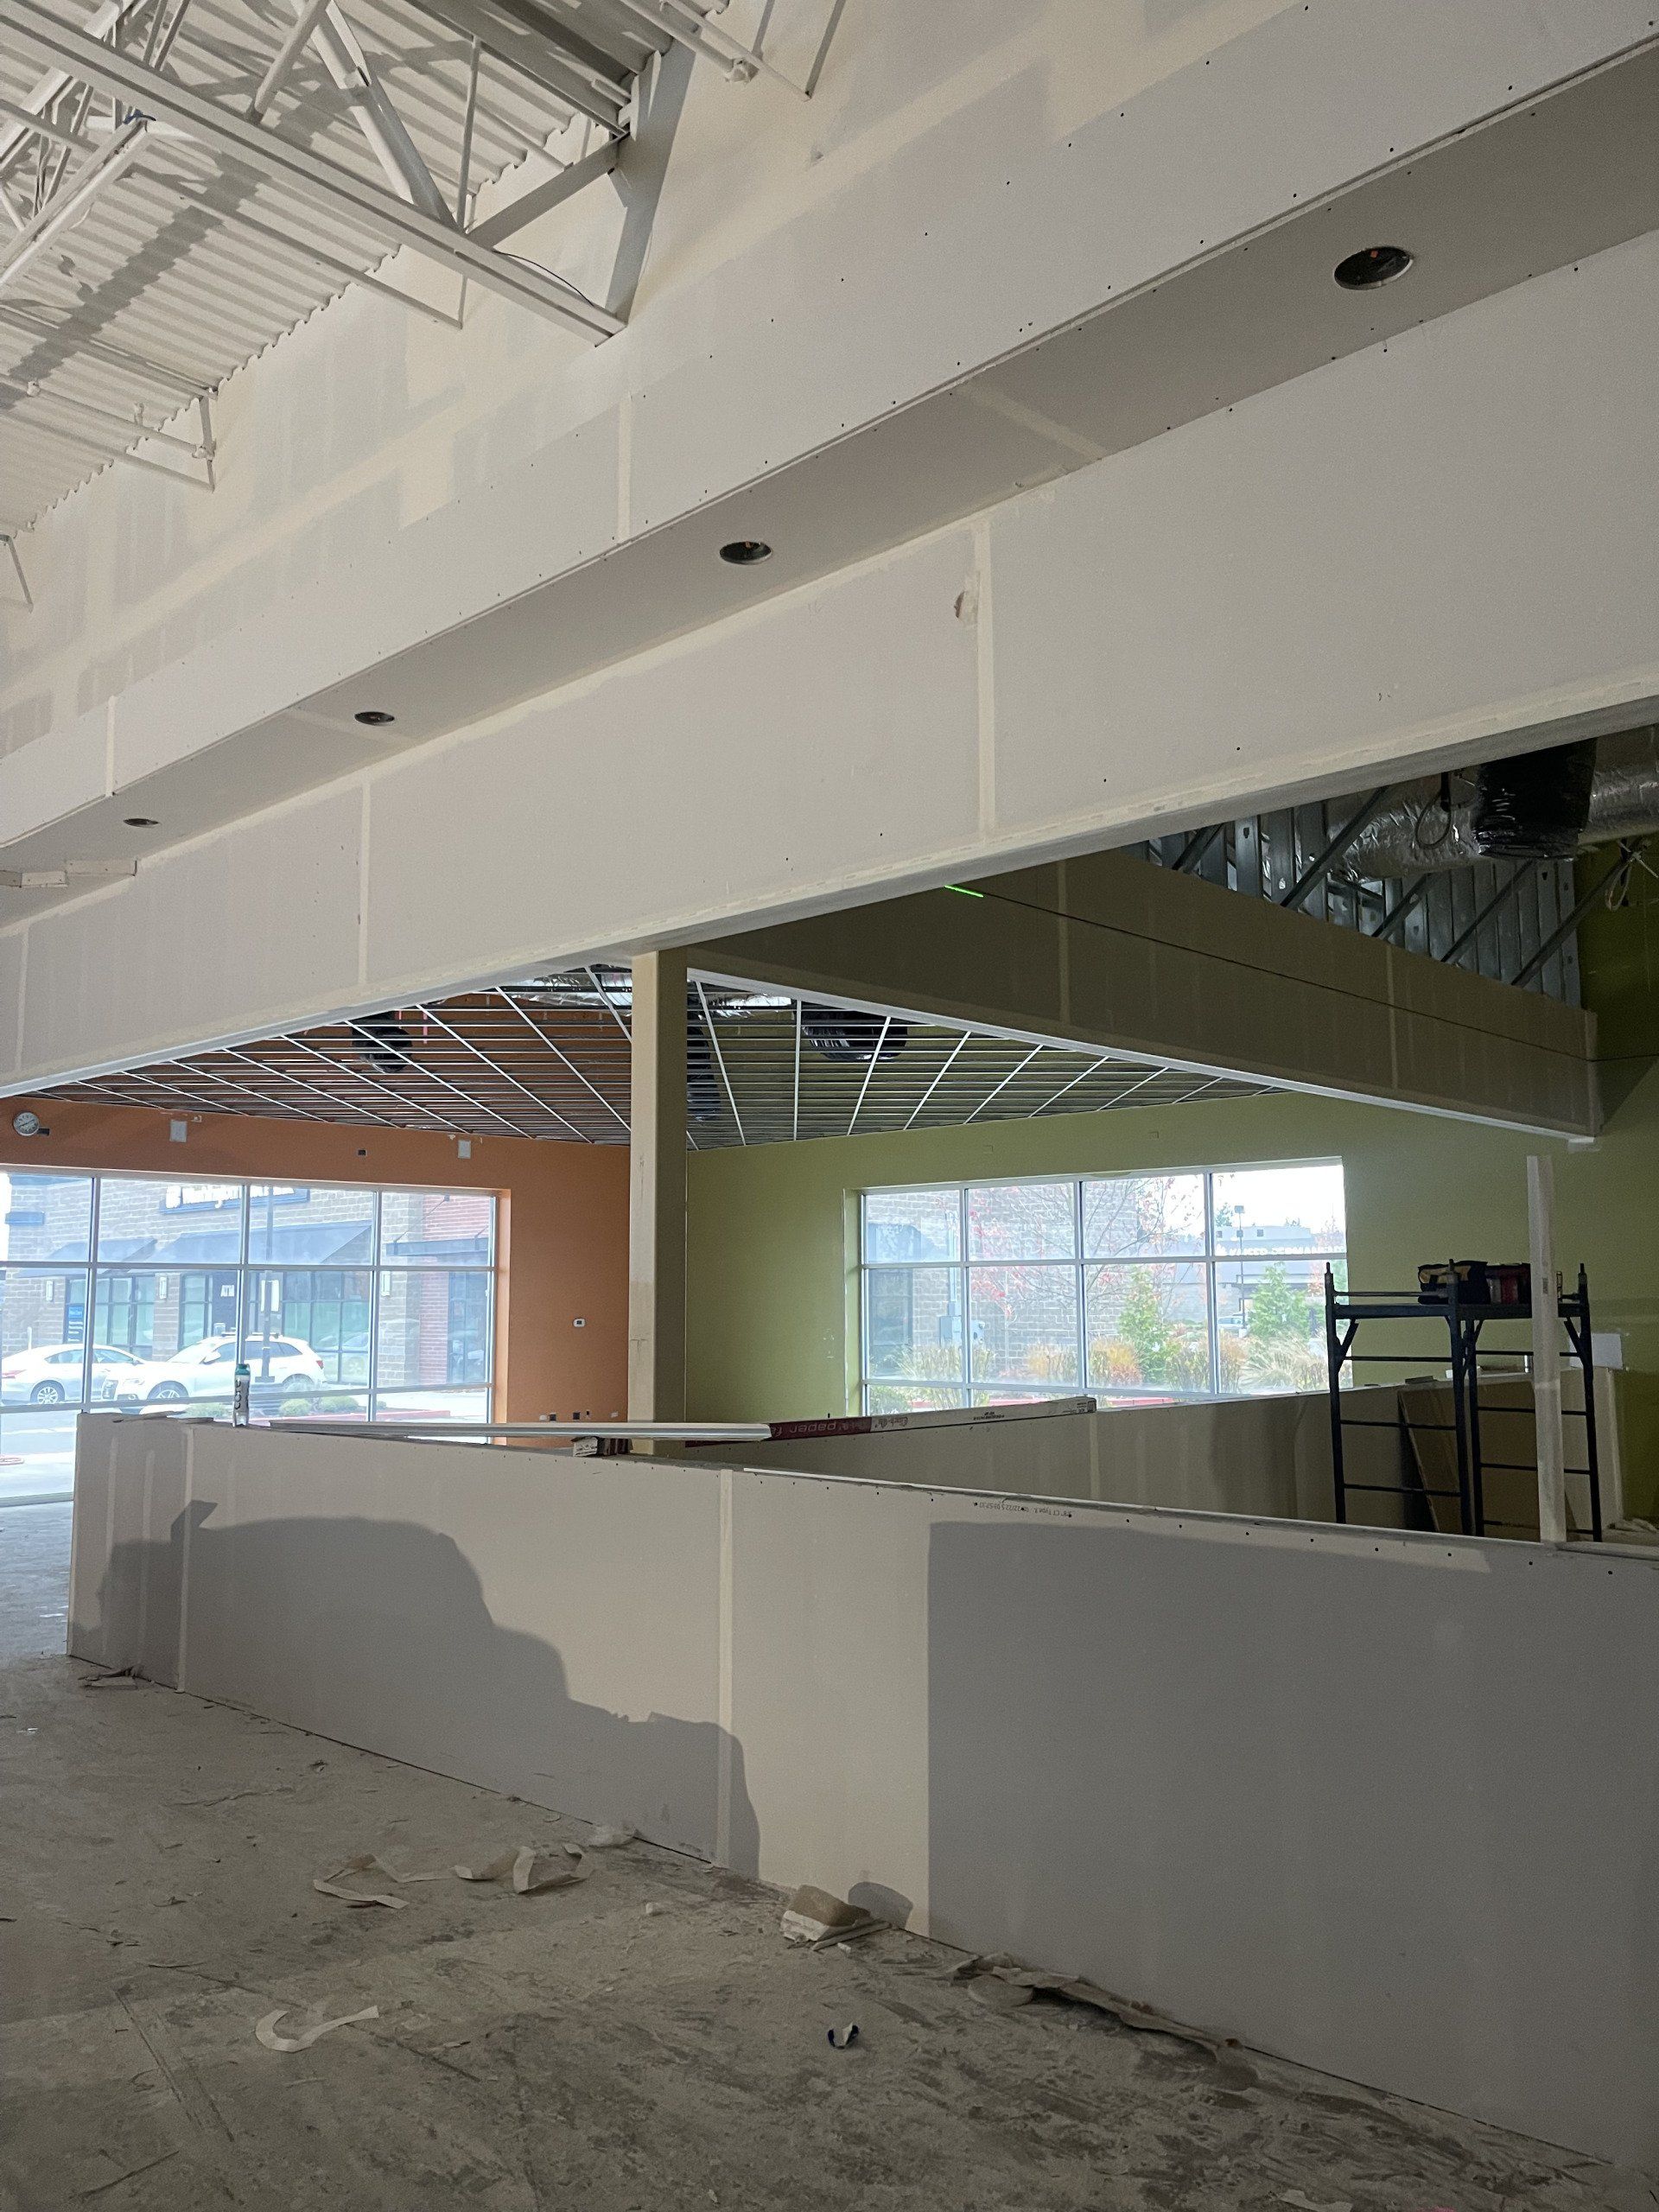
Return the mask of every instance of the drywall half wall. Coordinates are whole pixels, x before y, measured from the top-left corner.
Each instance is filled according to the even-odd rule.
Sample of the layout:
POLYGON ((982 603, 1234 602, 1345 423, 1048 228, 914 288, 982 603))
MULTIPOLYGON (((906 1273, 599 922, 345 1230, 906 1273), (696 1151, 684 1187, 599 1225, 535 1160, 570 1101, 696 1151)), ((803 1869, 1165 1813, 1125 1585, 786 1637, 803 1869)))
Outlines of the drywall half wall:
MULTIPOLYGON (((824 1433, 779 1436, 768 1445, 744 1446, 745 1463, 760 1468, 1052 1499, 1077 1499, 1327 1522, 1334 1518, 1327 1401, 1321 1396, 1289 1395, 1098 1411, 1089 1398, 877 1418, 871 1422, 799 1424, 824 1433)), ((1355 1393, 1345 1410, 1382 1422, 1382 1433, 1355 1431, 1353 1478, 1398 1486, 1402 1479, 1395 1390, 1387 1388, 1355 1393)), ((1402 1522, 1397 1499, 1386 1516, 1371 1516, 1356 1498, 1351 1517, 1402 1522)), ((706 1461, 717 1454, 713 1447, 689 1450, 686 1457, 706 1461)))
POLYGON ((1650 1875, 1659 1841, 1659 1558, 999 1497, 780 1474, 92 1415, 79 1427, 70 1649, 583 1817, 627 1819, 648 1835, 784 1885, 813 1878, 950 1942, 1075 1972, 1257 2048, 1629 2164, 1659 2164, 1659 1896, 1650 1875))
MULTIPOLYGON (((1047 1175, 1128 1173, 1340 1157, 1344 1171, 1350 1281, 1357 1288, 1407 1288, 1420 1262, 1439 1256, 1524 1257, 1527 1247, 1525 1157, 1541 1147, 1556 1154, 1558 1253, 1564 1268, 1588 1267, 1596 1328, 1621 1338, 1625 1510, 1646 1517, 1659 1505, 1659 1252, 1651 1227, 1659 1216, 1659 1069, 1649 1065, 1591 1145, 1570 1147, 1446 1118, 1351 1102, 1290 1095, 1039 1119, 695 1154, 690 1164, 690 1408, 695 1418, 780 1420, 841 1414, 855 1408, 857 1384, 857 1192, 868 1187, 1047 1175)), ((1483 1340, 1496 1349, 1521 1338, 1496 1327, 1483 1340)))
POLYGON ((469 1157, 460 1157, 456 1139, 440 1134, 263 1116, 206 1114, 185 1116, 42 1096, 31 1102, 47 1128, 40 1137, 22 1141, 0 1121, 0 1166, 16 1174, 82 1171, 137 1173, 172 1180, 209 1181, 220 1178, 490 1190, 499 1194, 495 1402, 499 1419, 532 1420, 552 1411, 607 1417, 625 1408, 626 1350, 627 1154, 624 1147, 499 1137, 471 1137, 469 1157), (175 1124, 185 1128, 182 1144, 171 1139, 175 1124))

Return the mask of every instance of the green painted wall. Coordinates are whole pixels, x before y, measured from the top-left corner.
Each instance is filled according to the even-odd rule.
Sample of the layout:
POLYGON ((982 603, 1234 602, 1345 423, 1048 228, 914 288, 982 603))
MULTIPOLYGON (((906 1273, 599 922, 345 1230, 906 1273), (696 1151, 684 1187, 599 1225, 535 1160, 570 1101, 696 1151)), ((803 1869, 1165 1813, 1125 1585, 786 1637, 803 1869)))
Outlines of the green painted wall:
MULTIPOLYGON (((693 1417, 730 1420, 814 1416, 848 1411, 849 1199, 862 1188, 883 1184, 1262 1162, 1281 1159, 1340 1155, 1347 1193, 1351 1279, 1356 1287, 1400 1287, 1412 1283, 1419 1261, 1449 1255, 1524 1259, 1527 1249, 1525 1159, 1540 1141, 1404 1110, 1281 1094, 1256 1099, 703 1153, 690 1160, 690 1354, 693 1417)), ((1659 1071, 1649 1065, 1591 1150, 1548 1144, 1556 1161, 1560 1258, 1565 1271, 1587 1264, 1598 1327, 1622 1330, 1632 1376, 1626 1415, 1627 1500, 1630 1511, 1650 1515, 1659 1499, 1659 1071)))
MULTIPOLYGON (((1595 1012, 1607 1124, 1592 1146, 1567 1145, 1408 1110, 1281 1093, 1256 1099, 694 1154, 690 1163, 690 1366, 693 1417, 730 1420, 819 1416, 849 1410, 849 1338, 855 1325, 853 1203, 859 1190, 880 1185, 1268 1162, 1279 1159, 1341 1156, 1345 1175, 1351 1280, 1357 1287, 1407 1287, 1420 1261, 1450 1255, 1524 1259, 1528 1247, 1525 1163, 1529 1150, 1545 1148, 1556 1159, 1558 1261, 1567 1274, 1586 1264, 1597 1327, 1622 1332, 1628 1377, 1624 1394, 1627 1510, 1659 1516, 1659 876, 1639 867, 1617 908, 1592 915, 1580 936, 1586 1001, 1595 1012)), ((1659 867, 1659 838, 1645 855, 1659 867)))

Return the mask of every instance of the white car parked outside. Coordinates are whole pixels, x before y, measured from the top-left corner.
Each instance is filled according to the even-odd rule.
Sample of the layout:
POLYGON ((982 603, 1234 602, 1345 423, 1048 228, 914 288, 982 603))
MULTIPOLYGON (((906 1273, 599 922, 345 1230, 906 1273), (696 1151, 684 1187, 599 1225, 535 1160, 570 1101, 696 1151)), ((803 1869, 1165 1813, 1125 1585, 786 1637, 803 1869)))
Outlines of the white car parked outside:
MULTIPOLYGON (((80 1403, 86 1349, 83 1343, 34 1346, 6 1356, 0 1363, 0 1402, 14 1405, 23 1402, 41 1406, 80 1403)), ((126 1384, 146 1366, 136 1355, 117 1347, 93 1346, 91 1393, 94 1402, 127 1395, 126 1384)))
MULTIPOLYGON (((167 1360, 140 1363, 136 1372, 118 1379, 114 1394, 119 1401, 139 1400, 152 1403, 232 1399, 238 1351, 233 1336, 210 1338, 184 1348, 167 1360)), ((322 1360, 309 1345, 292 1338, 249 1338, 243 1351, 251 1370, 256 1399, 279 1386, 285 1394, 303 1395, 323 1388, 326 1378, 322 1360)))

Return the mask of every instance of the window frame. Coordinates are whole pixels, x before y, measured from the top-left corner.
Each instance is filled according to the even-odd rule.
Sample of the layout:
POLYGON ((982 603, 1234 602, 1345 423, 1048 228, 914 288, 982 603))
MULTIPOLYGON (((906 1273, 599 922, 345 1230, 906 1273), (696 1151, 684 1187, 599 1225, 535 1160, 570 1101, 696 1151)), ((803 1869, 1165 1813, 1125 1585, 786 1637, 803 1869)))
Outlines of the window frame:
POLYGON ((1315 1255, 1274 1246, 1224 1248, 1217 1238, 1215 1185, 1219 1177, 1326 1167, 1344 1174, 1340 1155, 1322 1156, 1059 1175, 989 1177, 970 1182, 881 1185, 859 1191, 853 1214, 856 1247, 854 1273, 858 1288, 856 1404, 862 1414, 873 1414, 874 1394, 887 1389, 932 1397, 970 1411, 983 1396, 1005 1404, 1094 1395, 1118 1404, 1229 1402, 1261 1394, 1222 1388, 1220 1295, 1225 1269, 1319 1258, 1345 1263, 1348 1231, 1344 1174, 1342 1243, 1333 1251, 1315 1255), (1205 1294, 1207 1383, 1202 1389, 1168 1385, 1110 1386, 1090 1380, 1090 1279, 1104 1268, 1183 1268, 1196 1273, 1205 1294), (1071 1269, 1075 1279, 1077 1382, 1055 1384, 974 1374, 974 1306, 971 1281, 976 1271, 994 1267, 1071 1269), (871 1276, 900 1272, 913 1275, 931 1271, 955 1277, 950 1300, 961 1313, 957 1372, 954 1378, 878 1374, 871 1365, 871 1276), (1202 1185, 1203 1238, 1198 1250, 1103 1257, 1087 1251, 1084 1229, 1088 1189, 1090 1185, 1197 1179, 1202 1185), (1069 1257, 994 1258, 973 1252, 969 1199, 975 1192, 1055 1186, 1070 1188, 1073 1252, 1069 1257), (870 1258, 870 1200, 911 1192, 951 1192, 957 1200, 957 1257, 944 1260, 870 1258))
MULTIPOLYGON (((124 1310, 138 1307, 140 1286, 148 1286, 152 1314, 161 1278, 177 1274, 182 1283, 189 1276, 234 1278, 236 1328, 192 1340, 203 1345, 233 1337, 237 1361, 245 1358, 248 1344, 293 1335, 285 1325, 268 1326, 263 1282, 303 1272, 315 1289, 320 1278, 340 1278, 340 1313, 359 1302, 366 1310, 365 1378, 361 1383, 323 1382, 318 1395, 347 1392, 363 1398, 365 1420, 396 1416, 396 1407, 381 1408, 383 1395, 403 1400, 422 1389, 463 1391, 478 1397, 481 1421, 493 1418, 499 1298, 500 1193, 493 1189, 464 1185, 321 1181, 298 1185, 272 1177, 217 1177, 192 1184, 149 1170, 84 1171, 66 1167, 54 1175, 90 1185, 86 1259, 68 1262, 0 1260, 0 1282, 10 1277, 61 1281, 67 1317, 79 1287, 83 1300, 79 1388, 69 1391, 68 1404, 84 1408, 105 1402, 93 1394, 101 1317, 108 1324, 113 1314, 112 1289, 124 1288, 124 1310), (481 1382, 391 1385, 383 1393, 378 1377, 381 1286, 385 1277, 445 1279, 445 1311, 454 1310, 455 1277, 476 1278, 485 1283, 481 1382), (234 1254, 180 1263, 99 1255, 105 1193, 115 1185, 148 1184, 160 1192, 159 1215, 213 1215, 234 1230, 234 1254), (268 1192, 279 1208, 308 1201, 319 1192, 342 1192, 369 1200, 367 1255, 348 1261, 257 1259, 253 1255, 255 1194, 268 1192), (389 1198, 427 1198, 436 1196, 477 1198, 488 1207, 485 1258, 456 1262, 430 1254, 388 1255, 384 1250, 384 1201, 389 1198), (224 1198, 169 1202, 173 1191, 199 1192, 212 1186, 225 1191, 224 1198), (367 1300, 353 1300, 345 1293, 345 1278, 366 1277, 367 1300)), ((116 1347, 145 1365, 175 1357, 175 1353, 138 1352, 129 1344, 116 1347)), ((204 1295, 202 1317, 211 1317, 213 1297, 204 1295)))

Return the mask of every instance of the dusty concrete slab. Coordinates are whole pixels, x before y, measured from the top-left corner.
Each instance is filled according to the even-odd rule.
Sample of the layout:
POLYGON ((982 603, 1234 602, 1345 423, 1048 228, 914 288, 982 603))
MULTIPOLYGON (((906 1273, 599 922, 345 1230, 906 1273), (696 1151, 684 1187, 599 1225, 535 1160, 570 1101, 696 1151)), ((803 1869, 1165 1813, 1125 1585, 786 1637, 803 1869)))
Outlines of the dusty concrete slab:
POLYGON ((192 2212, 210 2207, 512 2212, 791 2207, 1199 2212, 1351 2205, 1356 2212, 1626 2212, 1659 2199, 1637 2177, 1245 2052, 1224 2059, 1048 2001, 998 2015, 948 1975, 956 1955, 898 1932, 813 1955, 782 1944, 774 1892, 639 1843, 595 1855, 591 1880, 535 1897, 448 1879, 408 1886, 406 1910, 353 1909, 313 1891, 311 1878, 369 1849, 404 1872, 475 1862, 510 1845, 582 1840, 580 1823, 155 1687, 88 1689, 89 1669, 44 1653, 67 1560, 67 1510, 42 1507, 0 1515, 0 1626, 10 1634, 0 1708, 0 2206, 19 2212, 89 2202, 122 2212, 192 2212), (379 2013, 291 2056, 263 2047, 255 2024, 277 2005, 379 2013), (832 2050, 826 2031, 856 2020, 857 2044, 832 2050))

